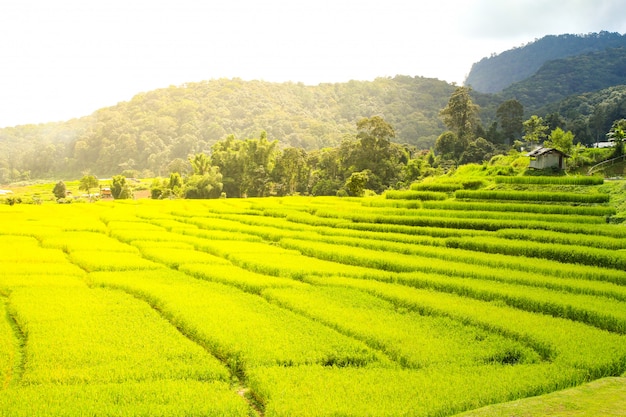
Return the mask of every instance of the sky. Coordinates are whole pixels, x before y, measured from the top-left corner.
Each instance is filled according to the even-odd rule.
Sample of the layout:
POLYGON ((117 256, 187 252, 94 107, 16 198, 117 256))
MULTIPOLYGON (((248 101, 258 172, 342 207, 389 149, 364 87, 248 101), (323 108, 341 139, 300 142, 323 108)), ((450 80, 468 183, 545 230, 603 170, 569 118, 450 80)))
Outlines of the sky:
POLYGON ((462 85, 473 64, 484 57, 526 44, 547 35, 582 34, 603 31, 626 33, 625 0, 378 0, 175 0, 3 0, 0 4, 0 127, 67 120, 88 115, 98 109, 129 100, 136 94, 168 86, 221 78, 237 78, 275 82, 300 82, 310 85, 401 75, 430 77, 462 85))

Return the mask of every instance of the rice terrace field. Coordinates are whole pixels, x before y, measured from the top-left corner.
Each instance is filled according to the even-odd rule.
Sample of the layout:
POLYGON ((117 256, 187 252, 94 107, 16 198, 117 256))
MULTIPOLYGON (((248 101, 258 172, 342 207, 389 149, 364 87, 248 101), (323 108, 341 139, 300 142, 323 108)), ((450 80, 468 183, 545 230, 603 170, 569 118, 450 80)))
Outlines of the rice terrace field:
MULTIPOLYGON (((576 191, 540 192, 530 189, 471 190, 428 187, 368 198, 294 197, 253 199, 101 201, 89 204, 0 205, 0 254, 0 416, 453 416, 520 416, 549 414, 564 415, 576 404, 570 397, 556 404, 548 399, 528 414, 493 405, 578 387, 603 378, 623 399, 626 367, 626 226, 606 222, 615 212, 606 194, 584 189, 595 185, 578 184, 576 191)), ((604 398, 592 408, 600 415, 626 415, 626 404, 604 398)))

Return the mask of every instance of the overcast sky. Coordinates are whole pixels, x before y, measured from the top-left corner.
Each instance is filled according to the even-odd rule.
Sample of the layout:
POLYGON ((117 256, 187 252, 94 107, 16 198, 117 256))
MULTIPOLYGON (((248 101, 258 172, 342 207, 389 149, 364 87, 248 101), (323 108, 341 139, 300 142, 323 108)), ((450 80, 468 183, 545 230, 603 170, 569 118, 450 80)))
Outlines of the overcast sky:
POLYGON ((97 109, 131 99, 137 93, 184 83, 221 78, 257 79, 275 82, 292 81, 314 85, 324 82, 344 82, 350 80, 371 80, 381 76, 405 75, 430 77, 462 84, 473 63, 493 53, 499 53, 550 34, 597 32, 603 30, 626 33, 625 0, 383 0, 219 0, 3 0, 0 4, 0 127, 22 124, 65 120, 90 114, 97 109))

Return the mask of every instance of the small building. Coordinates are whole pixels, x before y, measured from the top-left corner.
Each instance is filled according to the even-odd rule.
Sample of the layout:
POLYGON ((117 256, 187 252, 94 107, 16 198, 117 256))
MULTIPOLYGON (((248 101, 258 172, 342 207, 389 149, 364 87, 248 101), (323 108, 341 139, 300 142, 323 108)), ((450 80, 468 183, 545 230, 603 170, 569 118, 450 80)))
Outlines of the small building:
POLYGON ((102 187, 100 190, 100 196, 103 198, 112 198, 112 195, 110 187, 102 187))
POLYGON ((558 149, 541 147, 532 151, 527 154, 530 158, 530 168, 540 169, 557 168, 561 170, 565 170, 565 159, 571 157, 558 149))

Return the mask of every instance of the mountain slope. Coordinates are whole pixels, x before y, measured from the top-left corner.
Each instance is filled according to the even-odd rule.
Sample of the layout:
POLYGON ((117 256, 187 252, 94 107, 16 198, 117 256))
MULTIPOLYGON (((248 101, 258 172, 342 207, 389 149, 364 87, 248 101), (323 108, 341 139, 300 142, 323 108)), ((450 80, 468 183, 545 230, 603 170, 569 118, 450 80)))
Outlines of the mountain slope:
POLYGON ((396 141, 428 149, 444 128, 437 114, 445 106, 455 87, 443 81, 419 77, 397 76, 390 78, 313 86, 290 83, 274 83, 236 79, 220 79, 155 90, 137 95, 127 102, 99 110, 89 116, 64 123, 22 126, 0 129, 0 182, 5 178, 16 178, 12 170, 30 171, 31 177, 40 177, 55 173, 79 173, 88 169, 101 175, 111 175, 127 168, 159 172, 174 158, 186 158, 188 154, 209 151, 212 144, 232 134, 241 139, 256 137, 264 130, 270 140, 278 140, 281 146, 292 146, 308 149, 337 146, 346 135, 356 133, 356 122, 361 118, 379 115, 394 126, 397 134, 396 141))
POLYGON ((516 82, 521 81, 531 76, 548 61, 604 50, 608 48, 626 47, 626 36, 618 33, 601 32, 584 35, 565 34, 556 36, 552 35, 546 36, 522 47, 511 49, 500 54, 485 58, 474 64, 465 81, 465 85, 470 86, 477 91, 487 93, 496 93, 516 82))
POLYGON ((532 76, 505 89, 500 94, 505 98, 514 98, 521 102, 528 111, 534 112, 539 108, 578 94, 602 90, 614 86, 626 84, 626 48, 611 48, 605 50, 547 62, 532 76))

